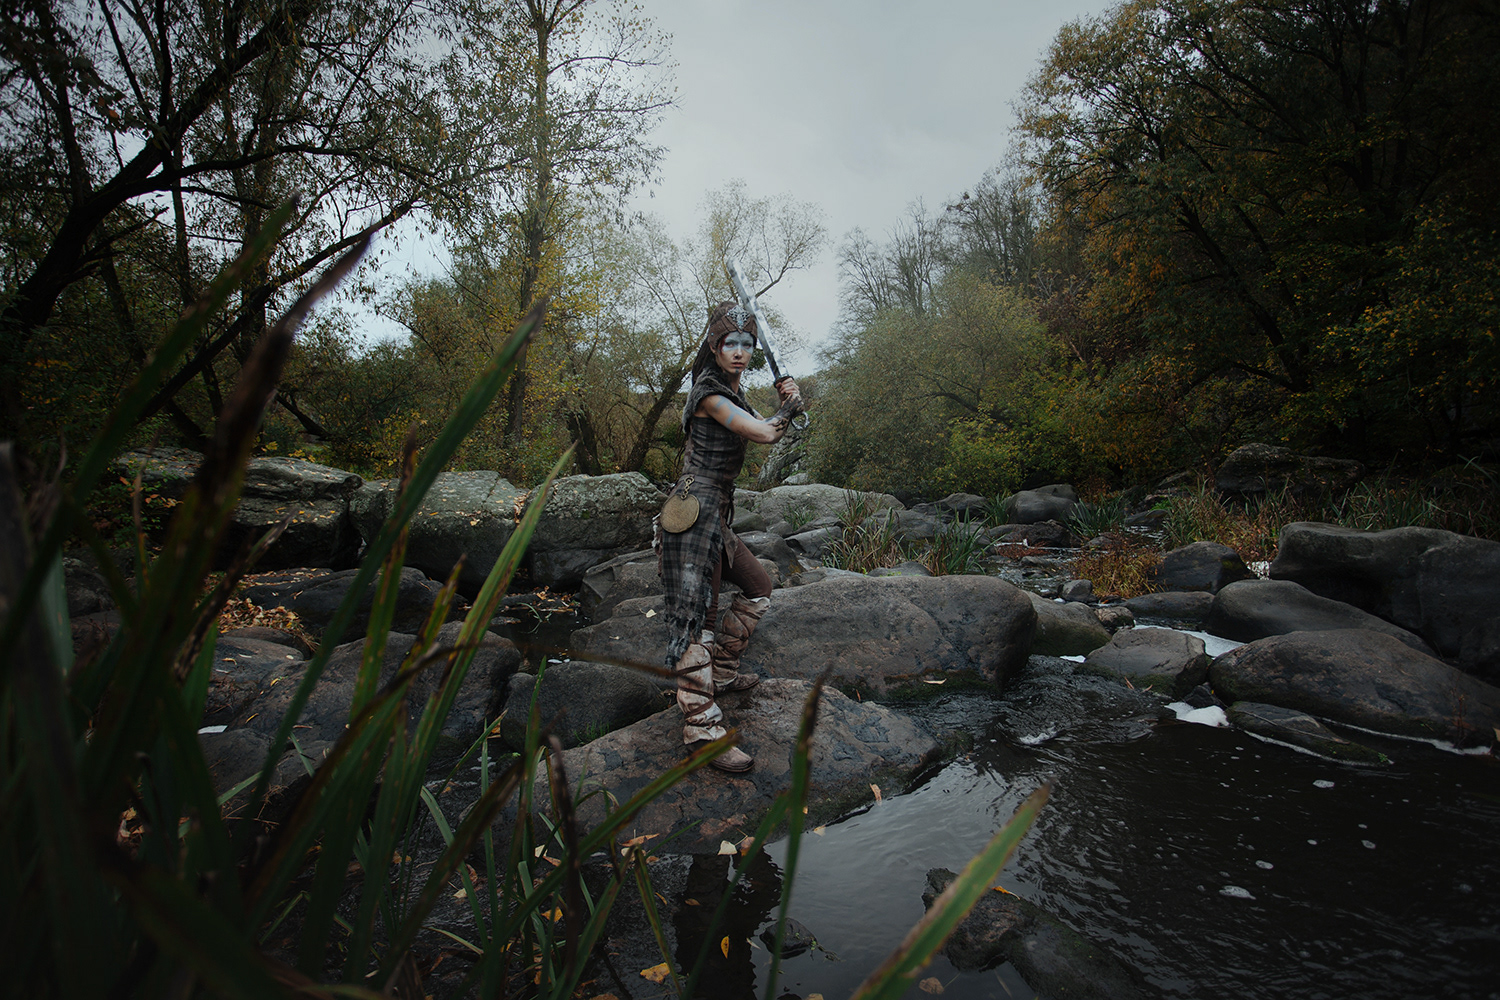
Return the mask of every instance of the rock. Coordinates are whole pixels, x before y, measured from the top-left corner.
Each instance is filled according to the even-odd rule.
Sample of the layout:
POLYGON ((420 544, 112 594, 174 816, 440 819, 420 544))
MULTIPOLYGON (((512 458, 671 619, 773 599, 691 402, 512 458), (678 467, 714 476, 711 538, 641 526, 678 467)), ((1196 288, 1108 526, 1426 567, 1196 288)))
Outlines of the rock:
POLYGON ((845 529, 835 526, 828 526, 803 531, 785 538, 786 544, 795 552, 813 558, 819 558, 830 543, 842 541, 845 529))
POLYGON ((1023 485, 1023 489, 1038 493, 1064 498, 1077 502, 1079 498, 1075 488, 1069 484, 1053 484, 1030 487, 1023 485))
POLYGON ((895 535, 905 541, 929 541, 935 538, 943 522, 939 516, 914 509, 907 510, 893 510, 886 514, 876 516, 881 519, 874 522, 877 526, 883 525, 888 520, 895 535))
MULTIPOLYGON (((1125 1000, 1143 995, 1125 968, 1098 944, 1073 931, 1053 915, 1012 892, 984 892, 967 917, 954 930, 944 947, 944 953, 959 970, 979 971, 1009 960, 1031 989, 1042 995, 1060 998, 1098 998, 1102 1000, 1125 1000)), ((958 876, 944 868, 927 872, 927 887, 921 896, 928 909, 958 876)))
POLYGON ((1215 485, 1220 492, 1249 495, 1286 490, 1295 493, 1328 492, 1346 489, 1363 477, 1364 467, 1358 462, 1297 454, 1284 447, 1250 442, 1230 454, 1216 474, 1215 485))
POLYGON ((62 563, 68 612, 70 618, 112 610, 115 606, 108 584, 99 572, 78 559, 63 557, 62 563))
POLYGON ((740 539, 757 558, 771 561, 775 566, 777 571, 772 577, 789 578, 798 568, 798 555, 783 536, 767 532, 736 533, 740 539))
MULTIPOLYGON (((542 725, 549 726, 567 748, 580 745, 661 711, 664 706, 663 689, 651 675, 611 664, 580 662, 548 664, 535 699, 542 725)), ((509 680, 500 729, 502 740, 512 750, 522 750, 537 677, 528 673, 515 673, 509 680)))
POLYGON ((1318 522, 1297 522, 1282 529, 1277 557, 1269 571, 1273 579, 1293 581, 1324 597, 1344 601, 1421 635, 1442 655, 1466 671, 1489 681, 1500 680, 1500 630, 1493 610, 1500 606, 1500 543, 1435 529, 1408 527, 1372 533, 1318 522))
POLYGON ((929 577, 934 574, 922 563, 915 561, 906 561, 895 567, 887 567, 872 569, 868 575, 872 577, 897 576, 920 576, 929 577))
POLYGON ((1046 521, 1065 521, 1077 503, 1076 495, 1071 497, 1048 491, 1049 487, 1038 490, 1023 490, 1007 498, 1003 503, 1009 523, 1030 525, 1046 521))
POLYGON ((786 477, 784 484, 790 486, 803 486, 812 484, 812 479, 810 474, 805 472, 798 472, 786 477))
POLYGON ((1065 601, 1071 601, 1086 602, 1093 597, 1093 586, 1091 581, 1086 579, 1072 579, 1063 584, 1060 594, 1065 601))
MULTIPOLYGON (((725 775, 704 767, 649 804, 620 836, 656 835, 653 847, 680 833, 664 850, 688 853, 716 853, 722 840, 736 842, 757 823, 790 780, 790 759, 803 707, 812 686, 804 680, 770 679, 750 691, 719 696, 729 723, 738 734, 739 746, 755 758, 755 769, 742 775, 725 775)), ((826 821, 871 798, 870 783, 896 788, 938 754, 938 742, 912 719, 878 705, 857 702, 830 688, 822 693, 812 745, 808 807, 808 824, 826 821)), ((603 796, 582 797, 600 788, 622 803, 688 755, 682 743, 682 716, 675 706, 563 754, 563 761, 578 809, 580 835, 603 817, 603 796)))
POLYGON ((1152 572, 1153 583, 1160 589, 1167 591, 1203 591, 1214 593, 1229 583, 1254 578, 1237 552, 1229 547, 1212 541, 1197 541, 1165 553, 1161 562, 1152 572))
POLYGON ((737 511, 731 527, 737 534, 753 532, 765 532, 769 526, 764 517, 752 510, 737 511))
POLYGON ((185 494, 189 484, 203 460, 203 454, 188 449, 171 447, 157 447, 153 449, 141 449, 124 452, 111 464, 112 472, 133 483, 139 475, 144 492, 158 494, 179 501, 185 494))
POLYGON ((1144 511, 1128 515, 1124 520, 1124 526, 1131 527, 1158 528, 1163 525, 1170 513, 1166 508, 1153 508, 1144 511))
POLYGON ((635 472, 599 476, 571 475, 555 482, 527 552, 533 580, 540 585, 558 589, 577 589, 586 570, 618 555, 648 547, 652 539, 652 522, 665 498, 645 476, 635 472))
POLYGON ((315 650, 304 638, 286 630, 263 626, 246 626, 221 632, 220 639, 253 639, 291 648, 304 659, 310 658, 315 650))
POLYGON ((1101 624, 1112 633, 1119 629, 1133 627, 1135 623, 1135 615, 1129 608, 1122 604, 1112 604, 1092 608, 1095 616, 1101 624))
POLYGON ((789 577, 789 586, 803 586, 834 579, 858 579, 866 575, 853 571, 848 571, 835 568, 818 566, 813 568, 806 569, 789 577))
POLYGON ((1150 593, 1127 599, 1123 604, 1137 616, 1201 622, 1209 614, 1215 596, 1205 591, 1186 591, 1182 592, 1164 592, 1150 593))
POLYGON ((239 547, 257 541, 265 532, 289 514, 293 515, 290 525, 257 565, 267 570, 295 567, 326 567, 340 569, 354 565, 362 541, 350 515, 350 502, 364 481, 354 473, 298 459, 260 457, 248 461, 243 492, 226 534, 225 546, 219 556, 227 561, 237 552, 239 547))
POLYGON ((622 555, 592 567, 584 574, 579 593, 580 609, 584 614, 596 619, 607 617, 614 607, 623 600, 663 593, 664 589, 657 568, 657 558, 654 550, 647 548, 622 555))
MULTIPOLYGON (((746 494, 746 504, 773 525, 782 520, 797 522, 800 517, 804 523, 820 516, 842 517, 848 511, 852 496, 871 506, 872 510, 888 508, 902 509, 902 504, 889 494, 846 490, 822 484, 783 485, 753 496, 746 494)), ((741 494, 737 491, 735 503, 739 506, 741 494)))
MULTIPOLYGON (((354 569, 328 573, 321 573, 302 570, 260 574, 248 577, 241 595, 260 607, 271 608, 280 606, 295 612, 308 629, 322 630, 329 624, 358 572, 354 569)), ((401 570, 395 617, 391 627, 398 630, 415 633, 426 620, 442 585, 411 566, 401 570)), ((379 575, 370 583, 360 603, 347 635, 361 635, 367 626, 379 575)))
POLYGON ((1064 525, 1054 520, 1048 520, 1035 523, 1014 526, 1006 530, 997 529, 992 536, 994 541, 1009 544, 1020 544, 1033 547, 1052 548, 1067 548, 1075 546, 1076 541, 1064 525))
POLYGON ((1125 679, 1137 687, 1148 687, 1161 693, 1181 696, 1203 681, 1207 675, 1208 660, 1203 639, 1166 628, 1139 628, 1119 631, 1112 636, 1108 644, 1090 653, 1085 662, 1085 668, 1096 673, 1125 679))
POLYGON ((1228 707, 1227 716, 1231 724, 1262 737, 1303 748, 1336 760, 1373 764, 1387 762, 1385 756, 1362 745, 1340 737, 1314 718, 1298 710, 1254 702, 1240 701, 1228 707))
MULTIPOLYGON (((460 557, 466 559, 459 583, 471 595, 481 586, 509 540, 516 523, 516 502, 525 494, 492 470, 439 473, 409 524, 409 541, 404 564, 417 568, 433 579, 445 580, 460 557)), ((351 513, 366 544, 372 541, 393 511, 397 495, 396 480, 367 482, 351 500, 351 513)))
POLYGON ((75 665, 92 662, 107 646, 121 627, 120 613, 116 610, 93 613, 70 618, 70 631, 75 665))
POLYGON ((806 427, 793 423, 780 440, 773 444, 766 456, 757 475, 756 485, 762 490, 768 490, 782 483, 789 477, 797 474, 807 452, 806 427))
POLYGON ((213 655, 213 663, 201 726, 227 725, 243 713, 246 707, 258 697, 273 674, 285 674, 287 667, 304 662, 308 658, 297 648, 270 641, 230 633, 219 637, 213 655))
MULTIPOLYGON (((482 633, 479 646, 443 726, 431 767, 448 768, 498 716, 507 693, 507 682, 522 660, 514 644, 490 632, 482 633)), ((363 640, 343 644, 333 651, 299 719, 299 740, 336 742, 348 721, 357 676, 364 653, 363 640)), ((276 731, 306 668, 304 663, 289 663, 286 668, 263 682, 258 695, 232 724, 233 728, 248 728, 268 736, 276 731)), ((423 671, 412 683, 406 699, 409 734, 413 732, 430 696, 438 689, 445 670, 440 666, 423 671)), ((417 639, 414 635, 392 632, 387 637, 379 683, 387 683, 417 639)), ((463 624, 455 622, 441 626, 437 640, 440 647, 455 644, 463 624)))
MULTIPOLYGON (((980 576, 905 577, 874 578, 824 571, 829 577, 811 586, 795 586, 777 593, 743 657, 743 669, 778 677, 811 679, 831 667, 831 683, 883 695, 895 686, 917 682, 921 674, 938 671, 972 671, 1001 686, 1025 662, 1037 618, 1024 592, 995 578, 980 576)), ((571 643, 583 659, 592 656, 658 665, 665 653, 666 629, 661 598, 623 601, 610 619, 574 633, 571 643)))
POLYGON ((1324 719, 1390 734, 1442 739, 1462 745, 1487 745, 1500 721, 1500 690, 1440 661, 1416 651, 1390 635, 1366 630, 1338 630, 1295 633, 1258 640, 1217 657, 1210 666, 1211 684, 1226 700, 1262 702, 1299 710, 1324 719))
MULTIPOLYGON (((198 738, 215 791, 222 795, 246 779, 258 774, 266 759, 270 740, 267 734, 252 729, 238 728, 215 733, 198 734, 198 738)), ((312 779, 309 769, 315 770, 335 744, 328 741, 299 738, 300 752, 289 748, 280 756, 269 783, 267 797, 257 817, 266 825, 279 824, 288 814, 312 779)), ((226 815, 236 815, 244 809, 249 793, 247 788, 225 804, 226 815)))
POLYGON ((989 502, 985 497, 967 493, 954 493, 937 502, 936 508, 945 521, 959 520, 964 521, 979 520, 985 516, 989 502))
POLYGON ((1242 642, 1299 631, 1322 631, 1338 629, 1367 629, 1391 635, 1419 652, 1434 656, 1432 648, 1419 636, 1350 605, 1319 596, 1296 583, 1283 580, 1246 580, 1229 584, 1216 594, 1203 630, 1218 636, 1242 642))
POLYGON ((1077 602, 1057 603, 1028 592, 1028 596, 1037 614, 1037 622, 1030 655, 1060 656, 1085 655, 1110 642, 1110 634, 1090 608, 1077 602))

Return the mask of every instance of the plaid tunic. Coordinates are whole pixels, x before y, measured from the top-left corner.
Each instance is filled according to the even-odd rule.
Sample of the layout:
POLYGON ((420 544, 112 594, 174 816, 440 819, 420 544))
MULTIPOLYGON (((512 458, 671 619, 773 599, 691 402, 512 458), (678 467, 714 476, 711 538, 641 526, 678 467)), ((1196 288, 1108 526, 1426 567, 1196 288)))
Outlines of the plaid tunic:
POLYGON ((731 390, 715 370, 703 372, 689 393, 682 419, 687 438, 683 470, 672 491, 679 492, 688 476, 693 478, 687 492, 699 499, 700 513, 696 523, 682 533, 660 532, 659 567, 665 586, 668 635, 666 665, 673 668, 704 628, 706 612, 713 599, 712 575, 721 558, 732 559, 736 539, 730 528, 734 512, 734 481, 743 465, 748 441, 711 418, 692 416, 697 407, 710 395, 722 395, 747 412, 756 413, 742 394, 731 390))

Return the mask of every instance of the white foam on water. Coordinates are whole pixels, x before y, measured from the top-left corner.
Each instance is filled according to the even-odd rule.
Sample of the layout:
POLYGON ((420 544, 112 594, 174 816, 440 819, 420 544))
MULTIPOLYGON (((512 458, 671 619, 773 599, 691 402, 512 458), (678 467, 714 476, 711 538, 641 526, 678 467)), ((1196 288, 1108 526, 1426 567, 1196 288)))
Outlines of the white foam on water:
POLYGON ((227 729, 227 725, 214 725, 200 728, 197 732, 200 734, 205 734, 222 733, 227 729))
POLYGON ((1017 742, 1024 745, 1037 745, 1056 736, 1058 731, 1056 727, 1039 733, 1020 737, 1017 738, 1017 742))
POLYGON ((1341 720, 1332 720, 1340 727, 1386 738, 1426 744, 1442 751, 1467 756, 1482 756, 1490 754, 1490 748, 1486 746, 1479 746, 1467 748, 1461 748, 1449 742, 1432 738, 1414 736, 1380 731, 1363 727, 1341 720))
POLYGON ((1062 659, 1080 663, 1085 662, 1086 657, 1081 655, 1067 655, 1059 657, 1062 659))
POLYGON ((1175 713, 1179 721, 1216 727, 1227 728, 1229 724, 1224 710, 1216 705, 1203 708, 1194 708, 1184 702, 1172 702, 1166 706, 1175 713))
POLYGON ((1136 625, 1136 629, 1161 629, 1177 632, 1196 637, 1204 642, 1206 655, 1211 659, 1230 651, 1240 648, 1244 643, 1239 642, 1212 635, 1206 632, 1182 629, 1173 629, 1165 626, 1147 625, 1136 625))

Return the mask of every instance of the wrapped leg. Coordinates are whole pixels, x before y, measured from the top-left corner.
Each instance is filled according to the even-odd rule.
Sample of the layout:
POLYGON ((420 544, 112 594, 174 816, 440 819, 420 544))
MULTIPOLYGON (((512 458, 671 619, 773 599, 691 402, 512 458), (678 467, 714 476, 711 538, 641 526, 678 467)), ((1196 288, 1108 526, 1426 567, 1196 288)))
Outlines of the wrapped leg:
MULTIPOLYGON (((722 711, 715 701, 711 658, 708 647, 700 641, 690 645, 676 666, 677 690, 677 701, 684 714, 683 740, 689 745, 702 741, 718 739, 726 735, 722 711)), ((750 770, 753 765, 753 757, 736 747, 729 750, 712 761, 710 766, 722 771, 741 772, 750 770)))
POLYGON ((740 595, 735 597, 715 636, 711 651, 715 692, 739 691, 754 687, 761 680, 755 674, 739 674, 740 659, 769 604, 770 597, 748 598, 740 595))

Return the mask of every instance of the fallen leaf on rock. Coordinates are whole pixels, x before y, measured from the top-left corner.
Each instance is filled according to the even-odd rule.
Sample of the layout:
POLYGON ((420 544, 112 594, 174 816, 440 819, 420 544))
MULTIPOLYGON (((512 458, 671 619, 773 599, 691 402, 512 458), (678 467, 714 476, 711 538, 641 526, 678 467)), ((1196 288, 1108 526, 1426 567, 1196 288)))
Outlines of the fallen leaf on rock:
POLYGON ((722 841, 716 854, 721 855, 733 855, 737 853, 737 849, 735 845, 727 841, 722 841))
POLYGON ((876 803, 879 803, 883 801, 882 793, 880 787, 875 784, 871 784, 870 787, 873 793, 876 803))
POLYGON ((726 958, 728 957, 730 949, 730 940, 728 936, 725 936, 721 941, 720 945, 721 951, 726 958))
POLYGON ((815 835, 822 836, 826 835, 826 826, 820 825, 812 829, 812 831, 815 835))
POLYGON ((662 963, 641 971, 640 975, 648 980, 659 984, 665 981, 671 971, 667 963, 662 963))
POLYGON ((657 838, 658 834, 645 834, 630 839, 621 843, 620 847, 631 848, 643 845, 651 839, 657 838))
POLYGON ((692 906, 696 907, 701 905, 699 901, 690 897, 683 899, 684 905, 692 906))
POLYGON ((648 609, 645 613, 645 617, 649 618, 654 617, 656 613, 655 609, 648 609))
POLYGON ((994 891, 1005 894, 1014 895, 1010 890, 1006 889, 1002 886, 995 886, 992 887, 994 891))
POLYGON ((931 994, 941 994, 945 992, 944 988, 940 980, 935 977, 929 977, 920 981, 918 985, 922 991, 931 994))
POLYGON ((747 854, 750 850, 754 843, 754 836, 745 836, 740 842, 737 849, 739 854, 747 854))
POLYGON ((942 685, 946 683, 946 678, 923 678, 923 682, 930 685, 942 685))
POLYGON ((462 888, 461 888, 454 893, 453 894, 453 898, 461 900, 467 898, 467 890, 462 888))

